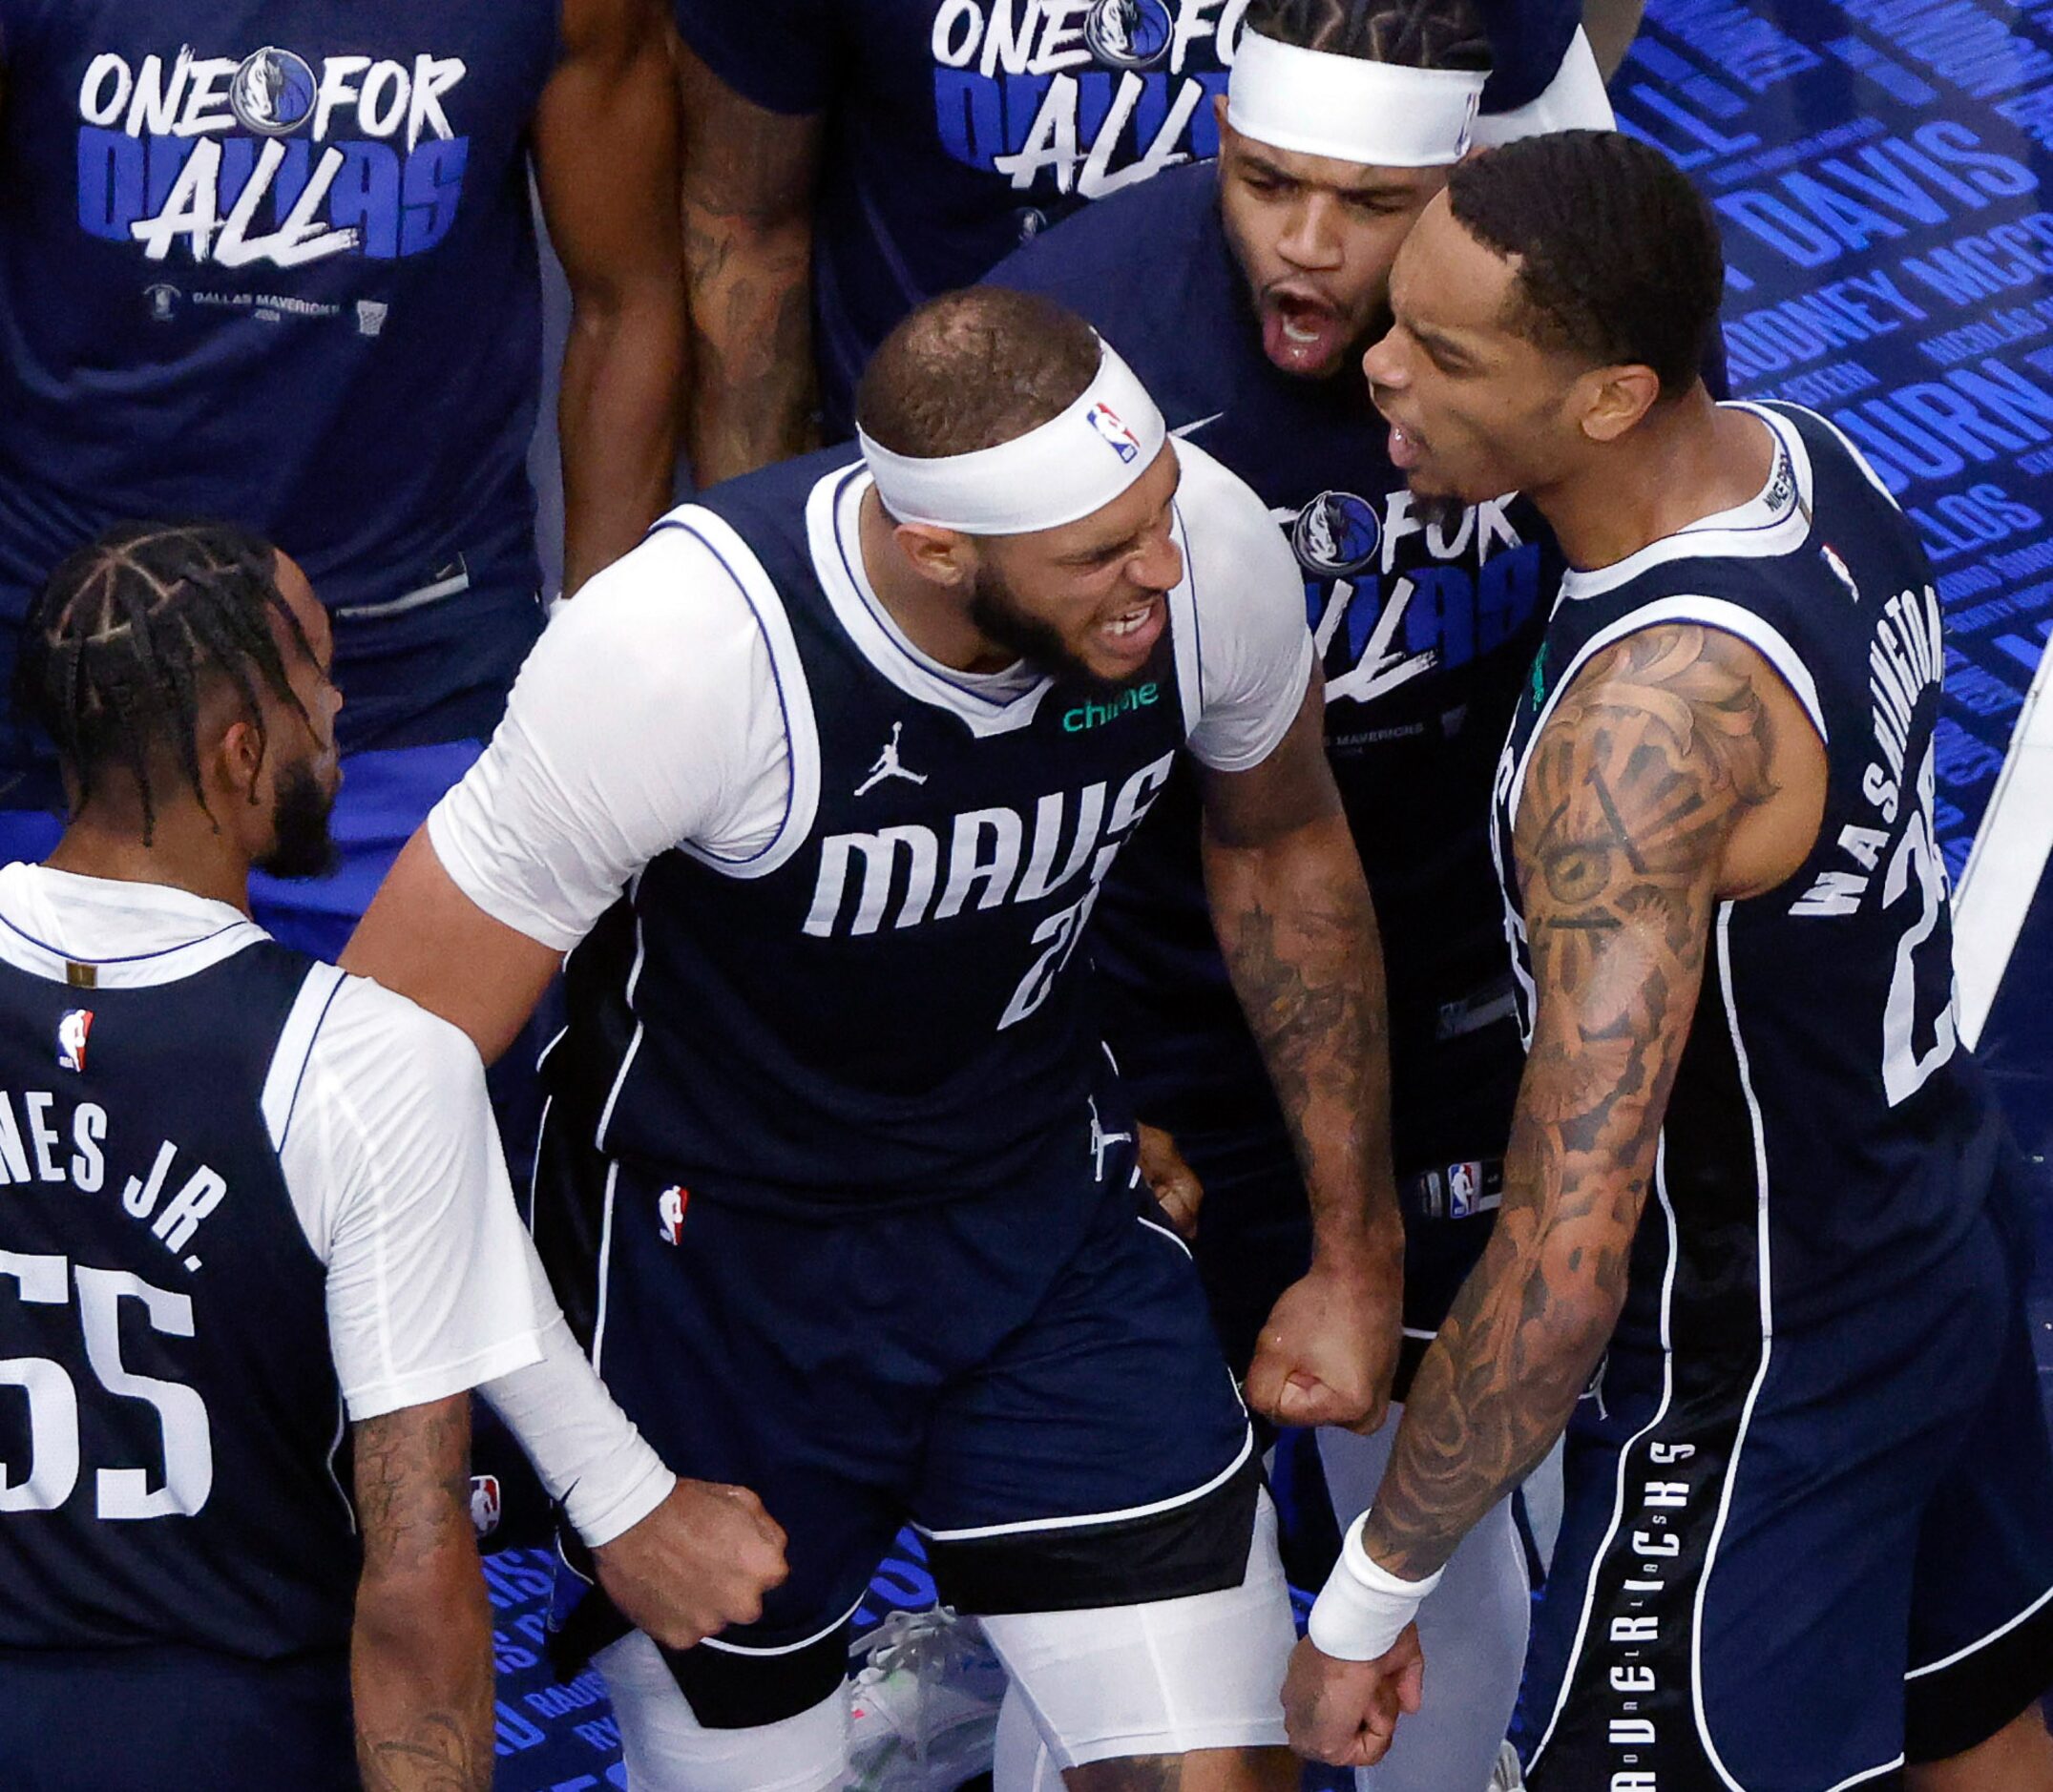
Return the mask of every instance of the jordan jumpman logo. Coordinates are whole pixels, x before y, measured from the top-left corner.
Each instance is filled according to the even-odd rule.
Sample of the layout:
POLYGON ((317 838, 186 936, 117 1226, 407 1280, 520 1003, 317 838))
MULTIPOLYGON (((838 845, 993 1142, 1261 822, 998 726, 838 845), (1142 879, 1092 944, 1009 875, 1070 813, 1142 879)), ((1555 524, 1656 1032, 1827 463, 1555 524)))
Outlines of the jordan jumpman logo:
POLYGON ((892 723, 890 736, 867 778, 855 789, 853 794, 860 797, 887 779, 899 778, 919 785, 928 781, 927 776, 909 771, 901 764, 899 742, 903 725, 902 720, 892 723))

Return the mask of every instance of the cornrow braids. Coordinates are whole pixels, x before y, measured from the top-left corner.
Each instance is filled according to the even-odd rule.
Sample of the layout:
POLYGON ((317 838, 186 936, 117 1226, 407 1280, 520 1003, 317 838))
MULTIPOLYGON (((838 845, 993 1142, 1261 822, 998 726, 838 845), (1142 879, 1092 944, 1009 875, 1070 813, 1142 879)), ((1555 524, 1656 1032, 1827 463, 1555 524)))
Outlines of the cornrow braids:
POLYGON ((142 841, 150 843, 159 802, 152 769, 172 757, 204 809, 198 734, 200 701, 211 679, 227 679, 258 732, 261 751, 266 740, 260 685, 304 716, 271 621, 282 618, 286 638, 311 658, 311 644, 276 583, 276 552, 267 542, 231 525, 133 522, 116 524, 57 566, 26 615, 13 692, 18 714, 46 730, 73 783, 76 808, 84 808, 106 767, 118 763, 134 778, 142 807, 142 841))
POLYGON ((1487 71, 1492 65, 1490 41, 1476 0, 1252 0, 1246 16, 1246 29, 1281 43, 1337 55, 1415 69, 1487 71))

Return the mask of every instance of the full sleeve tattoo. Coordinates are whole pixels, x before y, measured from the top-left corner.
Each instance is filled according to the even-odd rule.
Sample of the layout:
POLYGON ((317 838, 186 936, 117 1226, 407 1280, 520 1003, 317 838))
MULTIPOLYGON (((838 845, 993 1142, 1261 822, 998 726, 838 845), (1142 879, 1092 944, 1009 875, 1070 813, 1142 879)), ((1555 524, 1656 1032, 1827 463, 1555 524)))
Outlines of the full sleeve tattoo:
POLYGON ((1233 987, 1275 1088, 1309 1193, 1320 1247, 1355 1244, 1366 1230, 1398 1228, 1389 1148, 1389 1072, 1384 967, 1372 902, 1324 751, 1322 684, 1315 679, 1297 719, 1272 758, 1251 773, 1206 779, 1205 868, 1214 923, 1233 987))
POLYGON ((1364 1539, 1373 1558, 1398 1576, 1421 1579, 1444 1564, 1461 1536, 1542 1460, 1562 1429, 1608 1339, 1624 1297, 1631 1242, 1653 1174, 1658 1136, 1705 972, 1720 865, 1735 823, 1770 796, 1771 719, 1753 684, 1762 662, 1732 637, 1689 625, 1636 633, 1593 660, 1561 700, 1534 749, 1514 833, 1536 990, 1535 1031, 1508 1149, 1505 1201, 1487 1252, 1423 1361, 1364 1539))

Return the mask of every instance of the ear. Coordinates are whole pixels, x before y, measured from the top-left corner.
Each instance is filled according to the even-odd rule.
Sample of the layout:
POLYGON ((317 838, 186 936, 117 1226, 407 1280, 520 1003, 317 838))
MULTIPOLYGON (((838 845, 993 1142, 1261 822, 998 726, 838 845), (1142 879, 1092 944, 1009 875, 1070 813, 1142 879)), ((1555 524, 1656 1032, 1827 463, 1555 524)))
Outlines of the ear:
POLYGON ((951 588, 967 586, 975 575, 974 550, 968 537, 959 532, 929 525, 898 523, 893 528, 893 539, 916 572, 932 583, 951 588))
POLYGON ((1223 139, 1230 128, 1226 123, 1227 106, 1227 96, 1223 93, 1213 94, 1212 105, 1216 129, 1223 139))
POLYGON ((209 754, 203 747, 200 760, 203 774, 211 769, 228 794, 239 802, 253 805, 258 802, 265 758, 265 741, 256 725, 246 719, 238 718, 223 732, 209 754))
POLYGON ((1628 364, 1595 369, 1582 378, 1576 397, 1581 409, 1581 427, 1586 438, 1603 444, 1617 441, 1634 427, 1661 397, 1660 378, 1646 365, 1628 364))

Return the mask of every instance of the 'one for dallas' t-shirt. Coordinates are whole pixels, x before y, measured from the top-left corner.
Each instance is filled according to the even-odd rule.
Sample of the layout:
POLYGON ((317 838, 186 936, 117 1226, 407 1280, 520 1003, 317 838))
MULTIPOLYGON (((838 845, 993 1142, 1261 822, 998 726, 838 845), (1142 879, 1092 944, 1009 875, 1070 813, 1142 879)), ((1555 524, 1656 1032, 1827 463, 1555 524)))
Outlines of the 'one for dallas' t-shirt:
MULTIPOLYGON (((717 76, 749 101, 781 114, 821 114, 826 123, 813 242, 814 311, 823 409, 829 440, 848 435, 853 385, 870 351, 906 312, 935 293, 977 281, 1005 254, 1083 202, 1110 196, 1165 168, 1218 154, 1214 96, 1224 94, 1247 0, 672 0, 681 35, 717 76)), ((1577 0, 1484 0, 1498 73, 1484 94, 1485 110, 1510 110, 1537 96, 1557 71, 1580 20, 1577 0)))

